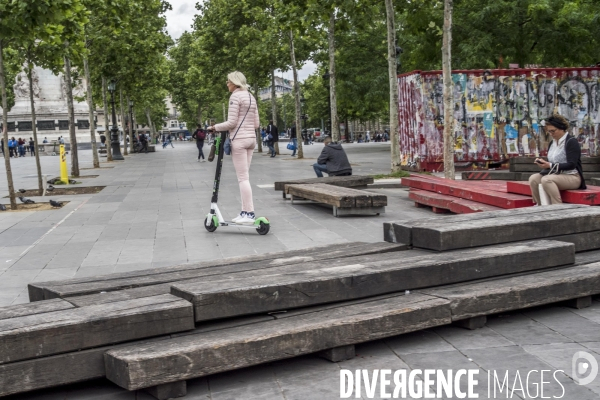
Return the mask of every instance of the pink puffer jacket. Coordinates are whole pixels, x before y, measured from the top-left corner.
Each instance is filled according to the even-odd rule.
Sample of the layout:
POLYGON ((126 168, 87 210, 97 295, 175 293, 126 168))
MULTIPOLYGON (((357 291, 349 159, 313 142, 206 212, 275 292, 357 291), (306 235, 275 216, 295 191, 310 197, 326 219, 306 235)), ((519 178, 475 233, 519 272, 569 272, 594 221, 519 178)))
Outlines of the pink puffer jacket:
POLYGON ((252 138, 256 137, 255 129, 258 129, 260 125, 258 108, 256 100, 249 91, 236 89, 230 97, 228 113, 228 121, 215 125, 215 131, 229 131, 232 140, 235 134, 235 139, 252 138), (250 109, 248 110, 249 105, 250 109))

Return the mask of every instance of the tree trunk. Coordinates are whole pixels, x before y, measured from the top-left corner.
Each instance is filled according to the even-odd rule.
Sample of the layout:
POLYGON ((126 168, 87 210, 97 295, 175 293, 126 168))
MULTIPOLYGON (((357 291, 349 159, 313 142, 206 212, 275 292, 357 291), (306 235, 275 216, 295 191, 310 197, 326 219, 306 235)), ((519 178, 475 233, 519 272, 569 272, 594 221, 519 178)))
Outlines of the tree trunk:
POLYGON ((290 44, 291 62, 293 74, 294 84, 295 112, 297 143, 297 153, 298 159, 303 159, 303 146, 302 135, 301 112, 300 93, 300 89, 298 81, 297 71, 297 67, 295 55, 294 40, 293 32, 291 29, 289 33, 290 37, 290 44))
POLYGON ((452 16, 453 0, 445 0, 444 7, 443 45, 442 49, 443 75, 444 120, 444 175, 446 179, 455 179, 454 157, 453 112, 453 90, 451 62, 452 26, 452 16))
POLYGON ((123 103, 123 93, 121 87, 120 90, 120 104, 121 124, 122 127, 124 138, 123 150, 124 149, 123 155, 128 155, 125 126, 125 117, 123 103))
POLYGON ((77 141, 75 129, 74 112, 71 72, 71 65, 69 57, 65 56, 64 61, 65 72, 64 76, 68 110, 70 143, 71 165, 71 177, 79 177, 80 174, 78 162, 77 141))
POLYGON ((107 85, 106 78, 102 76, 102 93, 103 97, 104 117, 105 122, 104 123, 104 129, 105 143, 107 151, 107 161, 113 161, 112 155, 111 140, 108 127, 109 123, 108 105, 107 94, 107 85))
POLYGON ((7 179, 11 209, 16 211, 17 206, 10 161, 8 146, 8 114, 7 95, 5 78, 2 39, 0 39, 0 85, 2 93, 2 121, 4 145, 4 160, 7 178, 7 179))
POLYGON ((202 116, 202 109, 200 101, 197 108, 197 124, 199 124, 203 129, 202 116))
POLYGON ((336 80, 335 67, 335 9, 331 11, 328 33, 329 55, 330 93, 331 111, 330 109, 331 117, 331 135, 333 142, 338 142, 340 138, 339 120, 337 112, 336 80))
MULTIPOLYGON (((130 153, 133 153, 133 114, 131 111, 128 115, 129 119, 128 127, 129 141, 129 147, 130 153)), ((128 110, 129 110, 130 98, 128 93, 126 97, 128 110)), ((125 145, 127 148, 127 144, 125 140, 125 145)))
POLYGON ((397 66, 396 41, 395 12, 393 4, 393 0, 385 0, 387 18, 388 62, 390 93, 390 112, 389 117, 391 148, 391 171, 394 172, 400 170, 400 160, 398 122, 398 89, 397 66))
POLYGON ((94 106, 92 94, 91 76, 87 57, 83 59, 84 66, 84 70, 86 82, 86 89, 87 101, 89 109, 90 138, 91 140, 93 160, 93 168, 100 168, 96 139, 96 128, 94 118, 94 106))
POLYGON ((38 175, 38 196, 42 196, 44 187, 43 185, 41 165, 39 155, 38 142, 36 124, 36 116, 34 98, 32 76, 33 64, 30 62, 28 62, 28 73, 30 96, 31 114, 32 126, 35 154, 37 175, 38 175))
POLYGON ((145 111, 147 119, 151 137, 153 138, 155 134, 154 129, 154 127, 152 122, 149 108, 146 108, 145 111))
MULTIPOLYGON (((276 126, 278 125, 277 120, 277 100, 275 86, 276 85, 275 78, 275 73, 274 69, 271 73, 271 98, 272 116, 272 120, 274 125, 276 126)), ((274 143, 274 148, 277 155, 279 155, 280 154, 278 140, 274 143)))

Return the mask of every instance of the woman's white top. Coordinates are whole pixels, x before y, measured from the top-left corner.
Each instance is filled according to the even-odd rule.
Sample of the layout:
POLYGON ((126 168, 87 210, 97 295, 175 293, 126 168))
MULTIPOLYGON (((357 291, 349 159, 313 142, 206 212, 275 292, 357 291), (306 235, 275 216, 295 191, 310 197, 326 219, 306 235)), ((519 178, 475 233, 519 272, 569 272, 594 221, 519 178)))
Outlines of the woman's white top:
MULTIPOLYGON (((566 163, 567 159, 565 146, 568 135, 566 132, 558 141, 553 138, 553 144, 550 148, 548 152, 548 159, 550 163, 566 163)), ((573 174, 577 175, 578 171, 575 169, 570 170, 566 170, 560 172, 563 174, 573 174)))

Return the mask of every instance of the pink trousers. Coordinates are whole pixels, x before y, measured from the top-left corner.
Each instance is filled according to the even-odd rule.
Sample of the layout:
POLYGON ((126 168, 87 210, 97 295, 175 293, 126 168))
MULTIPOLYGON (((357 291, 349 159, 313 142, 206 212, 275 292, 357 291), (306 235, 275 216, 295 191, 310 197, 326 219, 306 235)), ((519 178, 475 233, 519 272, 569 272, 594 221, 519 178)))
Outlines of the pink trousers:
POLYGON ((250 212, 254 211, 251 186, 249 180, 249 170, 256 142, 256 138, 245 138, 243 139, 236 139, 232 141, 232 159, 237 176, 239 184, 242 203, 242 211, 250 212))

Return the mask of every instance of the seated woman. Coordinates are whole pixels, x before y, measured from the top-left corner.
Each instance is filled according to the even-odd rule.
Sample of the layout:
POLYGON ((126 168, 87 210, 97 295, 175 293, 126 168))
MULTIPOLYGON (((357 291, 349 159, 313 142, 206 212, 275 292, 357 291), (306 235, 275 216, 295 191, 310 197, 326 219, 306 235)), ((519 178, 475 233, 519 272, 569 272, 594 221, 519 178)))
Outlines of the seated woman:
POLYGON ((584 178, 582 172, 581 155, 581 151, 579 143, 577 139, 567 133, 569 127, 569 123, 564 117, 555 114, 545 120, 545 130, 553 139, 550 144, 548 150, 548 161, 538 158, 535 159, 535 163, 543 170, 539 173, 532 175, 529 179, 531 189, 534 201, 537 205, 541 205, 539 189, 540 183, 550 198, 552 204, 562 204, 559 190, 586 189, 584 178))

